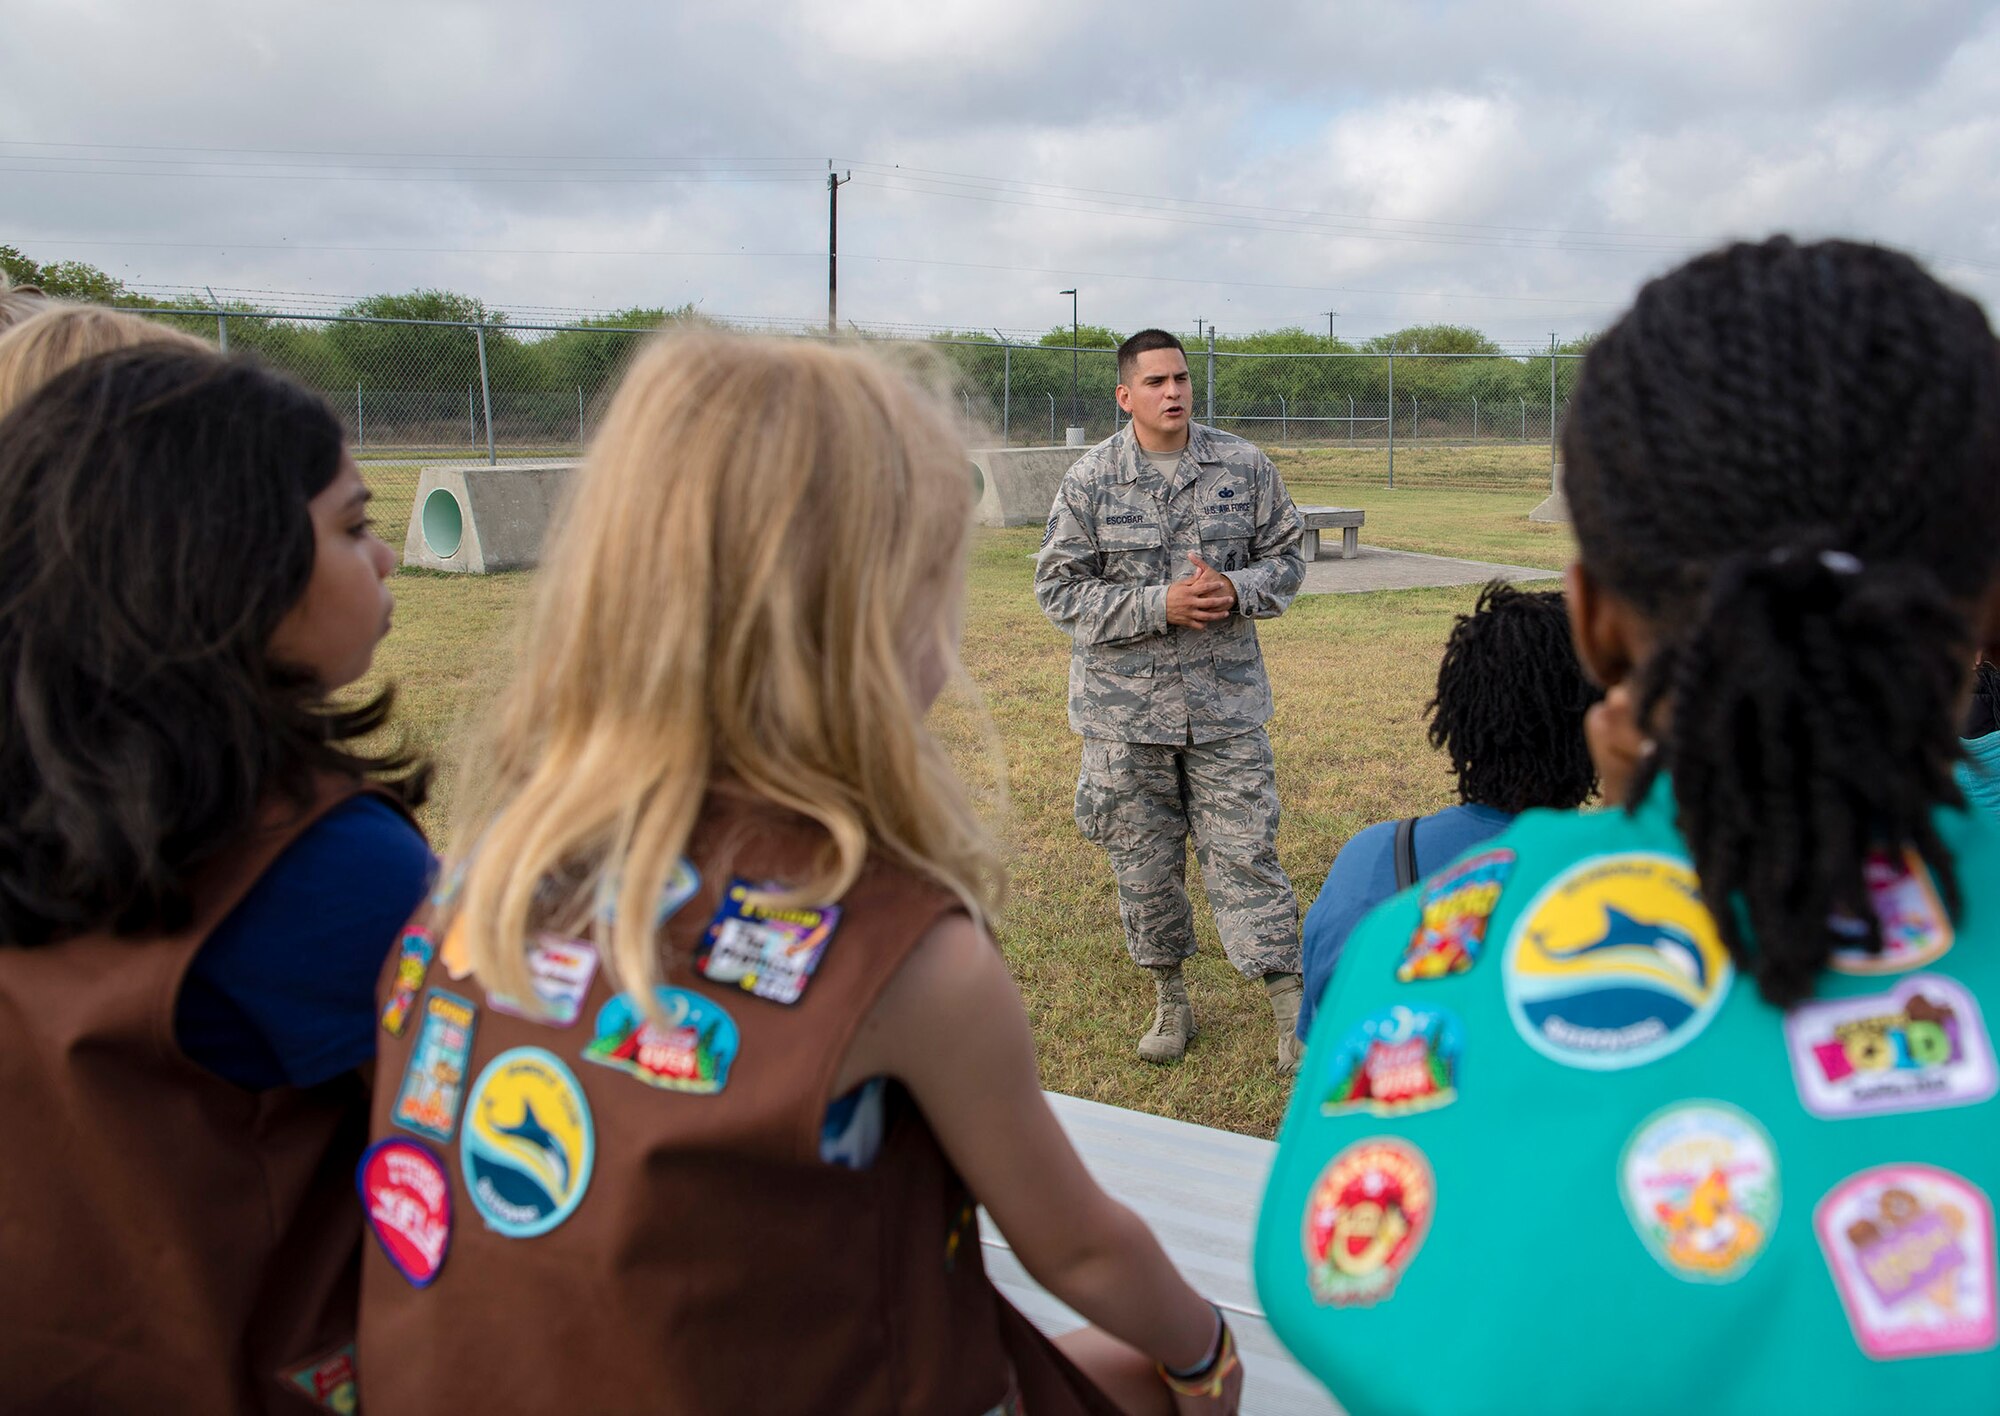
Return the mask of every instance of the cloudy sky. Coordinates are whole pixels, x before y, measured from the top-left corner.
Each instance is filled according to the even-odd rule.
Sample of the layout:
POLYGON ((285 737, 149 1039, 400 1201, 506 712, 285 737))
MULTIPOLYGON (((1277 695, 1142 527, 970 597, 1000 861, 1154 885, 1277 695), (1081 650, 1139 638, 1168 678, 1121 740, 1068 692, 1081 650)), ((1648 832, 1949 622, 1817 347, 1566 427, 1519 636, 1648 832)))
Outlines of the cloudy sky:
POLYGON ((1041 330, 1067 320, 1073 284, 1086 322, 1244 331, 1295 324, 1358 338, 1422 320, 1472 324, 1515 346, 1600 326, 1646 276, 1713 241, 1775 230, 1866 236, 1921 251, 1944 276, 2000 309, 2000 6, 1963 0, 1515 0, 1510 5, 1381 0, 1310 4, 1057 0, 763 0, 762 4, 226 0, 0 0, 0 238, 43 260, 84 258, 141 287, 199 287, 313 309, 369 293, 437 285, 522 316, 692 301, 717 316, 824 318, 828 159, 854 177, 840 192, 841 316, 864 324, 1041 330))

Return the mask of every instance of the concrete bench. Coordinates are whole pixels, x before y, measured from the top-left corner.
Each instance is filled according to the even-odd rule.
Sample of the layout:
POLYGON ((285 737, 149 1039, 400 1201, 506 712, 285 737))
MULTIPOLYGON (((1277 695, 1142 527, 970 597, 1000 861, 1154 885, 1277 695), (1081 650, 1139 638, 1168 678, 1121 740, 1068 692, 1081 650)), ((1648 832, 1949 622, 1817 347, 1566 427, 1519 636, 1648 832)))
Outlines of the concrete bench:
POLYGON ((1354 559, 1358 552, 1358 531, 1365 522, 1365 513, 1362 509, 1325 506, 1298 506, 1305 530, 1301 551, 1304 559, 1310 562, 1319 558, 1320 532, 1337 528, 1342 531, 1342 559, 1354 559))
MULTIPOLYGON (((1189 1282, 1227 1313, 1246 1363, 1243 1416, 1338 1416, 1340 1409, 1321 1385, 1295 1363, 1268 1328, 1250 1280, 1250 1252, 1256 1214, 1275 1147, 1273 1142, 1049 1092, 1048 1098, 1069 1138, 1100 1185, 1143 1218, 1189 1282)), ((982 1239, 990 1275, 1010 1300, 1043 1330, 1056 1335, 1082 1325, 1082 1319, 1030 1279, 982 1211, 982 1239)))

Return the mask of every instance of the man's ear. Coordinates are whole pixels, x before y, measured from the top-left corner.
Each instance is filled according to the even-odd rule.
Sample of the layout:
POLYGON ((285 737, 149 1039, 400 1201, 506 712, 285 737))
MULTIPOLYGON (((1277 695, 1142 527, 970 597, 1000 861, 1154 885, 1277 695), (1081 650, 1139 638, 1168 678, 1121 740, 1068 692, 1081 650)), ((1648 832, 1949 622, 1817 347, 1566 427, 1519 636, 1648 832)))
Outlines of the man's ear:
POLYGON ((1132 399, 1128 387, 1121 382, 1115 387, 1115 397, 1117 405, 1121 410, 1129 414, 1132 410, 1132 399))
POLYGON ((1646 650, 1639 618, 1629 605, 1597 581, 1580 561, 1573 561, 1564 572, 1565 602, 1576 652, 1587 677, 1599 687, 1610 689, 1628 678, 1646 650))

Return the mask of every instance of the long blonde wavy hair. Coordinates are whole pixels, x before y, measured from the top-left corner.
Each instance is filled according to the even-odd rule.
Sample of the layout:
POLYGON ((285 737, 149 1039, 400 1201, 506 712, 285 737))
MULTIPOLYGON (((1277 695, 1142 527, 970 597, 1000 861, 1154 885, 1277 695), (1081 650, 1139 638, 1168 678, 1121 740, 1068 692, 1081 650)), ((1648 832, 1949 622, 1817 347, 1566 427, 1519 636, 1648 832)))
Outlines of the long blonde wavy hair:
POLYGON ((862 349, 697 332, 667 336, 644 348, 615 395, 544 558, 526 644, 477 755, 466 763, 451 857, 466 864, 453 923, 486 987, 528 1000, 527 945, 536 929, 589 925, 619 985, 650 1006, 662 970, 653 908, 697 825, 706 792, 719 780, 812 820, 826 835, 811 875, 774 899, 787 903, 838 901, 873 851, 940 883, 983 917, 1003 883, 997 851, 942 748, 925 726, 928 691, 960 673, 956 636, 973 491, 965 448, 942 401, 862 349), (600 889, 615 896, 615 924, 594 916, 600 889))

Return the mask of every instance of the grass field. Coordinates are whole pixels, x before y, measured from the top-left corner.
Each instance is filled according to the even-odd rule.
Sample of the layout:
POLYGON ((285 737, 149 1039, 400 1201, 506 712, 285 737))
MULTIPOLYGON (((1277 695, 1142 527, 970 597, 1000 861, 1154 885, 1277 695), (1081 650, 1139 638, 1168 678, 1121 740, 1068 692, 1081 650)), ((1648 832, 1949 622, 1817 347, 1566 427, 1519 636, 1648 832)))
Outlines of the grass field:
MULTIPOLYGON (((1223 961, 1192 862, 1189 875, 1203 950, 1188 973, 1202 1034, 1181 1066, 1160 1070, 1139 1062, 1131 1049, 1151 1018, 1151 983, 1125 957, 1112 877, 1102 854, 1079 838, 1071 813, 1079 746, 1065 720, 1068 641, 1039 614, 1030 585, 1038 528, 975 533, 963 657, 995 727, 1011 794, 1012 893, 998 931, 1035 1023, 1045 1085, 1057 1091, 1259 1135, 1273 1134, 1286 1097, 1272 1070, 1274 1040, 1261 988, 1240 979, 1223 961)), ((1449 772, 1425 742, 1421 712, 1452 617, 1472 604, 1474 587, 1300 598, 1284 618, 1260 627, 1278 709, 1271 725, 1284 818, 1278 848, 1304 907, 1316 892, 1339 845, 1366 823, 1444 806, 1452 797, 1449 772)), ((1541 567, 1563 566, 1571 546, 1566 528, 1529 523, 1525 516, 1546 491, 1546 448, 1398 451, 1398 490, 1356 479, 1345 449, 1278 453, 1295 498, 1365 507, 1369 544, 1541 567)), ((378 674, 399 684, 401 717, 413 742, 440 757, 441 777, 426 824, 439 831, 450 802, 456 725, 486 701, 508 671, 514 619, 532 584, 531 574, 472 577, 405 571, 396 576, 396 629, 378 656, 378 674)), ((384 537, 400 550, 417 476, 414 464, 364 463, 384 537)), ((974 782, 991 782, 993 762, 967 695, 941 703, 935 725, 974 782)))

